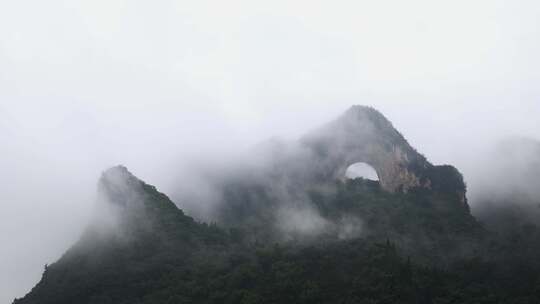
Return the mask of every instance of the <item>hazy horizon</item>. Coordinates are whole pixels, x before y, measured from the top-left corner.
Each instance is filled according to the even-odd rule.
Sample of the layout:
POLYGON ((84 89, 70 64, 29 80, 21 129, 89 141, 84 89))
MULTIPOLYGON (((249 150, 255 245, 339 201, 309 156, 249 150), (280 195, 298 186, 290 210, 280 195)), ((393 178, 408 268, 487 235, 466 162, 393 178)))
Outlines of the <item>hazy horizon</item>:
POLYGON ((435 164, 451 163, 463 172, 472 192, 482 154, 501 139, 516 135, 540 140, 540 82, 540 4, 534 1, 379 1, 375 2, 359 1, 152 1, 0 1, 0 138, 2 142, 0 211, 0 304, 24 295, 38 280, 45 264, 54 262, 77 238, 84 227, 95 198, 96 183, 103 169, 123 163, 137 176, 170 195, 184 167, 199 161, 226 162, 229 158, 270 137, 293 139, 332 119, 354 104, 370 105, 382 112, 419 152, 435 164))

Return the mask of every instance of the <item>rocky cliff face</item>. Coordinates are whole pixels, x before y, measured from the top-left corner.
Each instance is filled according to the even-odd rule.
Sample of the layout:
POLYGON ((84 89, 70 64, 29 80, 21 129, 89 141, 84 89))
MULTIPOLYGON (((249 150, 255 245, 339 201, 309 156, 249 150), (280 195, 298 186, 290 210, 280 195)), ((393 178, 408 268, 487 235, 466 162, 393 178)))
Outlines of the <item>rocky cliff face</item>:
MULTIPOLYGON (((394 242, 403 248, 405 255, 440 262, 439 252, 449 257, 448 248, 475 251, 471 243, 482 231, 469 212, 465 197, 465 186, 460 173, 453 166, 434 166, 415 150, 384 116, 372 108, 355 106, 334 121, 304 136, 300 141, 292 143, 273 141, 254 150, 261 165, 254 167, 239 167, 237 171, 224 173, 218 182, 221 188, 219 205, 215 205, 216 216, 211 220, 219 225, 199 223, 187 216, 164 194, 137 178, 121 165, 103 172, 98 187, 103 210, 90 225, 79 241, 56 262, 47 267, 41 280, 30 293, 13 304, 206 303, 262 303, 273 294, 296 294, 280 291, 281 281, 294 282, 298 279, 292 270, 297 266, 280 260, 283 255, 276 250, 277 263, 273 267, 259 249, 277 242, 294 250, 316 244, 337 244, 321 257, 335 257, 334 266, 345 257, 357 259, 360 246, 343 253, 339 243, 352 244, 362 240, 385 240, 394 242), (344 180, 346 167, 357 162, 369 163, 377 172, 381 183, 362 179, 344 180), (240 289, 243 293, 256 288, 250 284, 258 279, 260 286, 276 288, 261 298, 235 295, 240 289), (272 269, 282 269, 292 276, 283 281, 283 274, 265 276, 272 269), (237 281, 239 285, 230 285, 230 281, 237 281), (258 264, 249 266, 255 260, 258 264)), ((315 263, 307 264, 309 269, 328 269, 327 259, 309 254, 315 263)), ((337 300, 351 288, 339 283, 343 290, 336 290, 337 300)), ((301 303, 292 298, 271 303, 301 303)), ((196 205, 210 204, 203 200, 194 200, 196 205)), ((342 268, 350 271, 351 262, 342 268)), ((320 286, 332 285, 322 280, 320 286)), ((326 277, 316 274, 314 280, 326 277)), ((306 278, 305 282, 313 283, 314 279, 306 278)), ((355 282, 351 277, 343 282, 355 282)))
MULTIPOLYGON (((256 165, 250 167, 242 163, 237 171, 217 182, 218 187, 222 187, 214 212, 209 220, 228 226, 250 226, 264 231, 272 229, 272 234, 282 236, 290 232, 302 231, 327 233, 330 227, 335 227, 336 220, 341 222, 346 216, 346 212, 330 219, 329 214, 337 215, 338 206, 331 206, 329 197, 338 198, 341 185, 346 185, 346 170, 350 165, 361 162, 371 165, 377 172, 379 179, 378 187, 386 194, 392 196, 398 201, 407 195, 421 194, 433 209, 433 213, 443 213, 449 210, 457 210, 463 214, 470 214, 466 196, 466 187, 461 174, 457 169, 449 165, 435 166, 413 148, 407 141, 380 112, 370 107, 354 106, 335 120, 303 136, 298 142, 287 142, 273 140, 260 145, 252 153, 256 158, 256 165), (297 218, 306 219, 309 225, 298 225, 297 218), (327 202, 330 206, 322 206, 321 199, 327 202)), ((366 202, 358 201, 359 205, 366 202)))
MULTIPOLYGON (((353 106, 336 120, 306 135, 302 140, 304 144, 313 150, 326 170, 326 175, 331 178, 338 178, 343 177, 348 166, 357 162, 363 162, 372 166, 377 172, 383 189, 390 192, 407 192, 414 188, 423 188, 430 189, 435 186, 429 172, 438 169, 427 161, 425 157, 417 152, 381 113, 370 107, 358 106, 353 106)), ((459 192, 465 189, 454 189, 459 192)))
POLYGON ((182 272, 183 277, 190 277, 184 272, 192 272, 200 266, 195 259, 209 252, 221 253, 227 248, 226 243, 228 239, 224 231, 195 222, 191 217, 187 216, 164 194, 159 192, 155 187, 140 180, 122 166, 116 166, 104 172, 98 183, 99 203, 103 209, 89 225, 79 241, 75 244, 56 262, 46 267, 41 280, 26 296, 13 302, 15 304, 47 304, 162 303, 168 303, 168 300, 141 302, 142 295, 147 295, 152 293, 161 294, 165 282, 174 271, 182 272), (160 282, 157 278, 165 280, 160 282))
POLYGON ((94 227, 91 225, 107 225, 109 235, 113 232, 122 237, 130 236, 140 233, 153 233, 154 230, 166 225, 177 225, 180 223, 189 224, 194 221, 183 214, 167 196, 160 192, 153 186, 147 184, 136 177, 123 166, 115 166, 105 171, 102 175, 98 183, 98 209, 100 210, 96 216, 97 218, 91 223, 90 231, 95 228, 99 230, 104 227, 94 227))

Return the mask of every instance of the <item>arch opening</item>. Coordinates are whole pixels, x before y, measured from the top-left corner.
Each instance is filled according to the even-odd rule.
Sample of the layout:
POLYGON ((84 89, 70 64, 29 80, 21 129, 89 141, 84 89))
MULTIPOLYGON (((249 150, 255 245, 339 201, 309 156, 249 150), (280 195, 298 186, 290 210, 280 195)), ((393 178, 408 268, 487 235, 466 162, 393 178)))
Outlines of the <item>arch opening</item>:
POLYGON ((373 167, 366 163, 362 162, 359 162, 352 164, 346 169, 345 176, 348 179, 364 178, 365 179, 375 181, 379 181, 379 177, 376 171, 373 167))

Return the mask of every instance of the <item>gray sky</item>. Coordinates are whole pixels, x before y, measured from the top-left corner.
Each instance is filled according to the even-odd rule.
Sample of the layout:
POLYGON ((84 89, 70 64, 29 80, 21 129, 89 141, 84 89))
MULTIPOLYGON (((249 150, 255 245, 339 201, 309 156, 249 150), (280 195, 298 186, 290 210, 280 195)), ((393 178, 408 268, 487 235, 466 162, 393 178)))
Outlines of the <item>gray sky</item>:
POLYGON ((76 1, 0 0, 0 245, 0 303, 9 303, 16 296, 21 296, 38 281, 44 264, 53 262, 77 238, 90 212, 97 178, 104 168, 122 162, 135 174, 167 192, 174 189, 173 177, 182 164, 202 156, 224 156, 271 136, 293 138, 335 116, 353 104, 371 105, 382 111, 418 150, 435 163, 453 163, 471 177, 478 152, 498 138, 513 134, 540 138, 540 85, 540 4, 535 0, 373 1, 279 1, 194 1, 80 0, 76 1))

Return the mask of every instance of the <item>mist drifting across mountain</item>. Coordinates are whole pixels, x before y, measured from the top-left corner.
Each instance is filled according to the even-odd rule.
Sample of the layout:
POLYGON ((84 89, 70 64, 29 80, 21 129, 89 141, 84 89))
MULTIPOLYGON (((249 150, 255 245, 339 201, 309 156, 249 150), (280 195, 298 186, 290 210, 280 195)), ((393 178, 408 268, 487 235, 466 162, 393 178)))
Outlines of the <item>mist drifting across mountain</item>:
POLYGON ((203 166, 212 170, 236 161, 237 155, 271 136, 294 140, 304 132, 338 115, 352 104, 371 104, 388 116, 409 141, 435 163, 452 163, 464 173, 471 195, 476 192, 476 176, 484 173, 476 165, 489 145, 511 134, 540 139, 537 121, 540 111, 538 84, 539 6, 535 1, 482 0, 478 1, 384 1, 368 3, 305 1, 225 1, 155 1, 151 3, 116 1, 32 1, 4 1, 0 3, 0 182, 3 186, 0 192, 0 302, 5 303, 27 290, 39 279, 44 265, 59 256, 77 237, 89 219, 94 200, 95 183, 103 169, 120 163, 172 196, 183 182, 200 192, 209 186, 199 176, 203 166))
MULTIPOLYGON (((404 303, 462 302, 515 303, 536 301, 540 296, 537 292, 540 264, 536 257, 540 250, 540 229, 518 213, 508 213, 528 204, 514 190, 502 191, 513 206, 500 199, 496 207, 480 201, 484 211, 481 223, 471 215, 462 174, 450 165, 435 166, 415 150, 384 116, 372 108, 354 106, 334 121, 291 143, 271 141, 250 151, 259 151, 256 164, 242 163, 223 167, 206 181, 217 195, 212 205, 190 211, 211 218, 212 224, 200 223, 186 215, 164 194, 137 178, 123 166, 116 166, 104 172, 99 182, 99 203, 93 218, 80 239, 56 262, 45 267, 41 280, 28 294, 13 303, 164 303, 182 301, 198 303, 290 303, 380 301, 400 301, 404 303), (347 164, 363 160, 376 168, 379 181, 344 178, 347 164), (313 269, 325 269, 326 277, 316 273, 313 269), (512 284, 518 277, 524 280, 520 285, 512 284)), ((502 151, 537 156, 538 146, 534 141, 520 141, 502 151)), ((205 203, 205 195, 188 196, 183 199, 193 199, 191 208, 205 203)), ((524 167, 531 170, 536 160, 524 167)))

